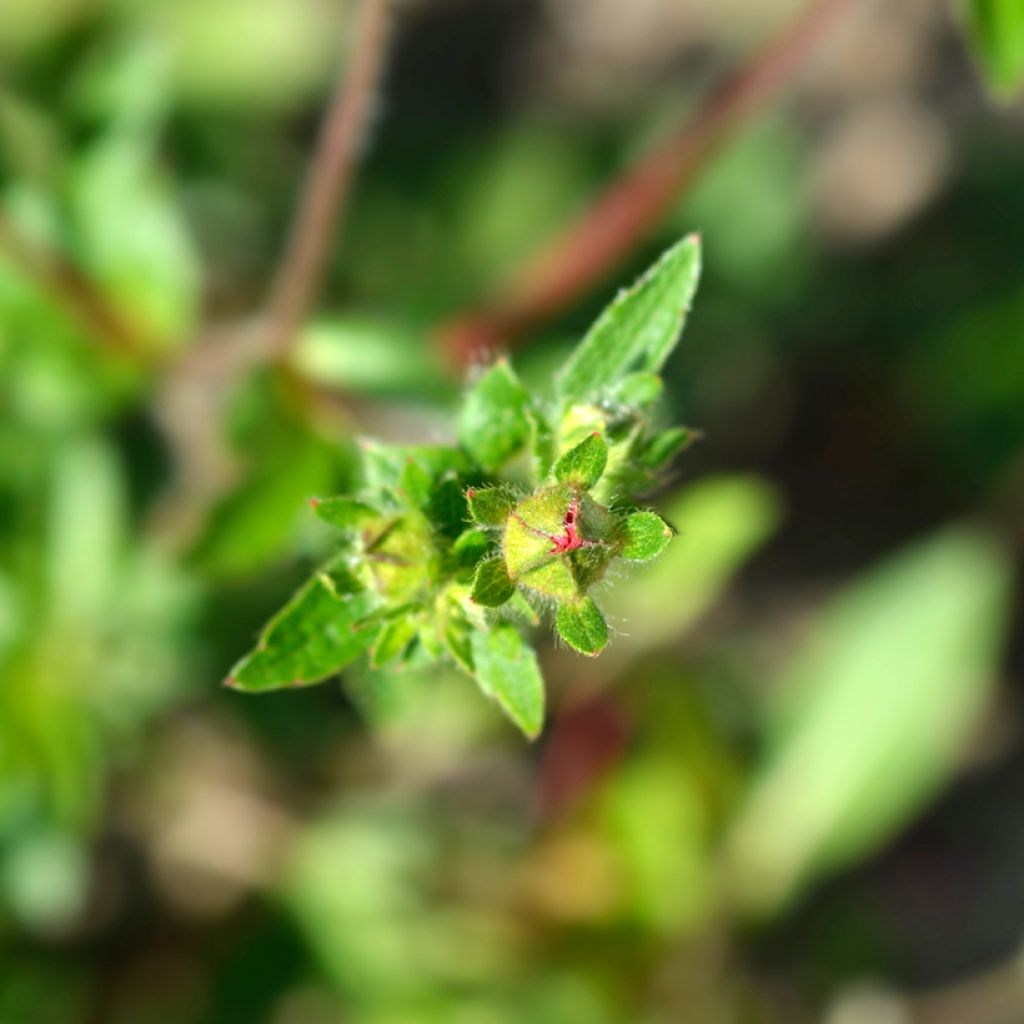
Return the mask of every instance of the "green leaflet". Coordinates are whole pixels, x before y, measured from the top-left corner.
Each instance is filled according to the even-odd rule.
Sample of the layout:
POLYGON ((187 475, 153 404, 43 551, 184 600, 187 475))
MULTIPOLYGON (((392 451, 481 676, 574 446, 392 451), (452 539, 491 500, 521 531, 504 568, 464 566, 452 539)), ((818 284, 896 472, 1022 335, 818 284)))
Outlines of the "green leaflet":
POLYGON ((544 716, 544 685, 534 653, 511 623, 499 623, 488 632, 474 631, 472 638, 472 653, 477 682, 486 695, 496 700, 506 714, 529 739, 535 738, 541 732, 544 716))
POLYGON ((350 531, 357 528, 364 523, 380 517, 380 513, 367 504, 343 496, 320 499, 311 499, 311 505, 315 514, 323 521, 341 530, 350 531))
POLYGON ((636 455, 637 459, 644 468, 652 470, 659 470, 694 440, 694 432, 684 427, 675 427, 659 432, 645 442, 636 455))
POLYGON ((499 487, 491 487, 479 489, 470 488, 466 494, 470 518, 477 523, 484 526, 497 526, 502 525, 515 504, 515 499, 507 489, 499 487))
POLYGON ((267 625, 256 648, 233 667, 227 683, 234 688, 249 692, 257 692, 316 683, 334 674, 365 652, 377 636, 377 628, 356 629, 356 624, 374 609, 378 601, 340 562, 318 572, 267 625))
POLYGON ((388 622, 382 627, 370 652, 370 665, 374 668, 381 668, 400 658, 414 640, 419 630, 419 625, 412 615, 404 614, 388 622))
POLYGON ((608 461, 608 448, 602 437, 598 433, 593 433, 563 455, 556 464, 554 470, 556 478, 559 482, 566 483, 586 489, 593 487, 600 479, 603 474, 608 461))
POLYGON ((559 635, 570 647, 583 654, 596 657, 608 643, 608 629, 603 614, 591 598, 585 597, 576 602, 566 602, 560 605, 557 614, 557 627, 559 635))
POLYGON ((556 380, 557 394, 565 406, 600 398, 603 392, 616 386, 625 375, 635 371, 657 373, 675 346, 694 297, 700 273, 700 241, 692 234, 666 252, 656 264, 629 289, 620 293, 601 315, 562 369, 556 380))
POLYGON ((498 469, 521 451, 532 438, 533 426, 530 415, 530 396, 505 360, 499 360, 475 384, 467 394, 458 421, 458 438, 463 447, 483 469, 490 471, 498 469))
POLYGON ((499 607, 507 602, 515 592, 515 586, 510 578, 503 558, 498 557, 481 562, 477 568, 472 587, 471 597, 474 602, 484 607, 499 607))
POLYGON ((630 515, 625 522, 625 539, 621 554, 626 559, 636 561, 648 561, 659 555, 672 537, 672 530, 659 516, 652 512, 640 512, 630 515))

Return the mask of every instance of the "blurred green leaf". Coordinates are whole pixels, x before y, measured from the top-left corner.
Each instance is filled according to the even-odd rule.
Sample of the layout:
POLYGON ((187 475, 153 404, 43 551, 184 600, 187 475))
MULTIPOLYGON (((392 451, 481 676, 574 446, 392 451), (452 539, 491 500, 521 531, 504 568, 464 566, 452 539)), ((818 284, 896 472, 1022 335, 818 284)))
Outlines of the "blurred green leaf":
POLYGON ((442 374, 436 361, 429 358, 431 351, 423 332, 395 321, 363 314, 345 314, 317 320, 303 330, 289 358, 293 366, 304 376, 325 386, 339 388, 346 392, 381 397, 400 397, 421 402, 426 398, 439 399, 451 396, 455 390, 450 380, 442 374))
POLYGON ((487 632, 475 630, 471 642, 476 678, 483 692, 497 701, 501 708, 529 739, 535 738, 542 728, 544 716, 544 685, 533 650, 528 646, 514 626, 500 622, 487 632))
POLYGON ((378 602, 376 595, 364 588, 339 560, 313 576, 266 627, 256 648, 232 668, 228 683, 239 690, 256 692, 316 683, 336 673, 367 650, 377 637, 378 627, 357 628, 357 624, 372 611, 378 602))
POLYGON ((314 0, 260 0, 258 14, 248 0, 153 0, 139 7, 145 24, 169 40, 173 54, 175 76, 182 99, 209 107, 287 109, 313 94, 335 67, 348 30, 348 19, 338 15, 338 5, 318 3, 314 0))
POLYGON ((98 283, 134 318, 140 321, 148 337, 160 345, 179 345, 186 337, 197 315, 200 271, 199 261, 175 194, 156 163, 154 140, 136 132, 114 133, 98 141, 79 158, 72 181, 71 200, 79 258, 98 283))
POLYGON ((747 906, 764 912, 776 909, 815 876, 850 862, 884 842, 928 801, 954 770, 993 690, 1008 611, 1011 580, 1009 556, 989 536, 954 528, 907 550, 860 578, 831 603, 805 647, 779 680, 781 703, 769 728, 766 752, 730 834, 725 851, 736 896, 747 906))
POLYGON ((1018 90, 1024 82, 1024 0, 967 0, 968 20, 977 53, 990 83, 999 91, 1010 92, 1018 90))
POLYGON ((124 540, 125 520, 123 485, 119 465, 111 449, 98 438, 84 438, 65 446, 56 463, 51 493, 49 533, 49 584, 51 612, 57 620, 94 621, 111 597, 117 582, 124 540))
POLYGON ((556 392, 566 405, 600 398, 605 391, 618 385, 622 377, 634 371, 658 373, 677 343, 695 294, 700 272, 700 242, 696 236, 689 236, 667 251, 631 288, 620 293, 601 315, 556 377, 556 392))
POLYGON ((480 466, 487 470, 497 470, 524 448, 531 438, 532 428, 529 412, 531 401, 529 395, 505 360, 499 360, 471 387, 464 400, 458 419, 458 434, 460 442, 480 466))

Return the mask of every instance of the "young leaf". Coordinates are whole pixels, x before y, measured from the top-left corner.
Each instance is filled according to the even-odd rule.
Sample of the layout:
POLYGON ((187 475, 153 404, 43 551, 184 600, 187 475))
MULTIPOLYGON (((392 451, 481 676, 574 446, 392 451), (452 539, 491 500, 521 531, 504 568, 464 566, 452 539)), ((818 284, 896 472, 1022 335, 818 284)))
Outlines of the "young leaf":
POLYGON ((980 61, 992 86, 1004 92, 1011 92, 1020 88, 1024 81, 1024 4, 1019 0, 969 0, 968 9, 970 29, 980 61))
POLYGON ((585 597, 576 602, 567 602, 559 605, 557 616, 557 627, 559 635, 567 644, 580 653, 590 656, 598 656, 608 643, 608 629, 603 614, 591 598, 585 597))
POLYGON ((483 692, 497 701, 503 710, 528 738, 534 739, 542 729, 544 714, 544 685, 534 653, 511 624, 501 622, 488 632, 474 631, 471 644, 477 682, 483 692))
POLYGON ((490 471, 496 470, 518 453, 531 440, 530 396, 505 360, 500 360, 479 379, 466 396, 458 419, 458 437, 464 448, 483 469, 490 471))
POLYGON ((663 392, 663 384, 660 376, 656 373, 640 372, 627 375, 609 390, 607 400, 610 404, 635 409, 641 409, 654 404, 663 392))
POLYGON ((470 675, 474 675, 475 671, 472 648, 472 638, 476 631, 472 625, 464 618, 460 616, 452 616, 445 625, 443 636, 445 646, 456 664, 470 675))
POLYGON ((600 479, 608 462, 608 448, 602 437, 594 432, 560 458, 554 468, 555 476, 559 482, 571 484, 587 489, 593 487, 600 479))
POLYGON ((457 538, 464 530, 468 522, 468 510, 463 486, 455 476, 447 476, 434 485, 429 501, 428 516, 441 533, 451 539, 457 538))
POLYGON ((506 603, 515 593, 515 586, 509 577, 504 559, 498 557, 479 563, 472 586, 471 599, 476 603, 484 607, 498 607, 506 603))
POLYGON ((451 549, 451 556, 454 564, 460 569, 473 568, 483 558, 494 543, 493 533, 477 528, 471 528, 462 533, 454 542, 451 549))
POLYGON ((624 558, 634 561, 648 561, 660 554, 672 536, 672 530, 659 516, 652 512, 640 512, 630 515, 625 522, 625 543, 621 553, 624 558))
POLYGON ((398 659, 410 645, 418 632, 418 623, 413 616, 406 614, 393 619, 385 624, 379 633, 370 653, 370 663, 373 668, 381 668, 398 659))
POLYGON ((470 488, 466 493, 470 516, 476 523, 486 526, 498 526, 503 524, 515 503, 514 497, 507 490, 497 487, 478 489, 470 488))
POLYGON ((323 521, 343 531, 351 531, 357 528, 363 523, 380 517, 380 513, 367 504, 345 497, 332 497, 324 499, 311 498, 311 505, 315 514, 323 521))
POLYGON ((659 470, 694 440, 694 431, 684 427, 677 427, 667 429, 656 434, 646 441, 637 455, 638 462, 645 468, 651 470, 659 470))
POLYGON ((557 396, 567 405, 599 398, 607 389, 615 387, 624 376, 634 371, 658 373, 676 344, 697 287, 700 270, 700 244, 697 236, 689 236, 668 251, 631 289, 621 292, 595 323, 559 373, 556 383, 557 396))
POLYGON ((401 491, 411 504, 422 510, 427 510, 430 504, 433 493, 434 483, 433 477, 421 463, 410 456, 402 470, 399 480, 399 486, 401 491))
POLYGON ((226 684, 242 691, 257 692, 315 683, 334 674, 363 653, 373 642, 378 632, 376 628, 354 629, 357 622, 373 610, 378 600, 342 564, 337 563, 316 574, 271 621, 264 630, 257 647, 234 666, 226 684))

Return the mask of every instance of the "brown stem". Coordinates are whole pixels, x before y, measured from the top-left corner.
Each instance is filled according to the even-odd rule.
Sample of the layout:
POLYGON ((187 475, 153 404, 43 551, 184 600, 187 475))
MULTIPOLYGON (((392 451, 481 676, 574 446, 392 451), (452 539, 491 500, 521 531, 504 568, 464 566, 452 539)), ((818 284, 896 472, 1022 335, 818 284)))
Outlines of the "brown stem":
POLYGON ((272 357, 284 355, 316 294, 324 272, 328 250, 353 179, 353 169, 380 74, 388 31, 388 0, 363 0, 352 39, 349 64, 340 76, 319 139, 304 192, 300 200, 280 268, 272 285, 266 318, 266 343, 272 357))
POLYGON ((443 353, 462 367, 478 359, 483 352, 511 344, 519 334, 563 310, 605 276, 639 244, 681 192, 693 183, 719 146, 786 85, 802 67, 808 55, 845 10, 858 0, 816 0, 739 71, 725 81, 694 116, 602 193, 582 216, 548 244, 481 307, 442 326, 437 335, 443 353))
POLYGON ((155 360, 154 350, 146 344, 146 335, 119 310, 84 272, 60 253, 45 249, 24 236, 7 218, 0 214, 0 247, 19 270, 47 291, 78 325, 99 344, 117 354, 143 366, 155 360))

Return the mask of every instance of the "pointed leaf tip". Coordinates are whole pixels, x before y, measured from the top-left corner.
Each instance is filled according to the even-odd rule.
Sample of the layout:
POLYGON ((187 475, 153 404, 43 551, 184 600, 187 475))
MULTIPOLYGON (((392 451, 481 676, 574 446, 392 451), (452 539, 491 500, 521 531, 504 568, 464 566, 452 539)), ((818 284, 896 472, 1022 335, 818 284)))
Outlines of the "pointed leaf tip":
POLYGON ((533 650, 525 643, 515 627, 508 623, 500 623, 488 632, 474 630, 472 637, 472 654, 477 683, 486 695, 496 700, 506 714, 529 740, 537 738, 543 725, 545 696, 543 679, 533 650))
POLYGON ((623 558, 633 561, 648 561, 660 554, 673 535, 672 529, 654 512, 639 512, 631 515, 625 520, 625 541, 621 553, 623 558))
POLYGON ((676 345, 697 288, 701 266, 700 236, 690 235, 668 250, 631 288, 621 291, 594 324, 561 370, 556 381, 558 395, 567 405, 601 398, 625 376, 633 372, 658 373, 676 345))
POLYGON ((608 459, 608 447, 599 432, 594 432, 560 458, 555 466, 555 476, 558 481, 589 489, 599 481, 605 470, 608 459))

